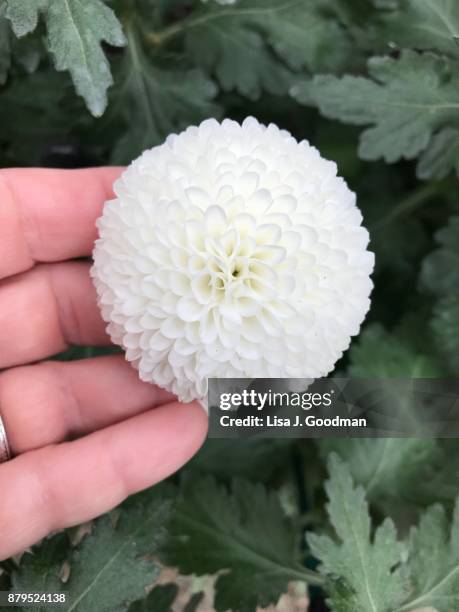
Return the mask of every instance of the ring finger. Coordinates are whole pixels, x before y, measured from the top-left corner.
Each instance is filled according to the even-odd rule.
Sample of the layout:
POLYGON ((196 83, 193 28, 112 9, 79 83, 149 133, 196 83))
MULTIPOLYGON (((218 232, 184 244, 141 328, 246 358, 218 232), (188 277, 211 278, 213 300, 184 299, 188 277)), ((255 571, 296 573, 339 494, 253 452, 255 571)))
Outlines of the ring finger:
POLYGON ((47 361, 39 364, 14 368, 0 374, 0 411, 12 453, 18 454, 80 436, 103 428, 175 399, 173 395, 153 385, 140 381, 135 370, 119 355, 67 362, 47 361))

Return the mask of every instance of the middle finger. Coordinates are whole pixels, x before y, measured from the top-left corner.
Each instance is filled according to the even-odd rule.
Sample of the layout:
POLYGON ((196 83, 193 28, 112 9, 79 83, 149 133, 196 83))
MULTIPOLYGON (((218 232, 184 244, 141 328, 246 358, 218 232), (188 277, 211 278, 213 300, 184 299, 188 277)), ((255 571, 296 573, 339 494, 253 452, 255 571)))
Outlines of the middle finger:
POLYGON ((62 351, 71 344, 82 345, 105 345, 110 344, 96 301, 96 292, 89 275, 90 264, 85 262, 68 262, 56 264, 41 264, 27 272, 0 281, 0 369, 40 360, 62 351))

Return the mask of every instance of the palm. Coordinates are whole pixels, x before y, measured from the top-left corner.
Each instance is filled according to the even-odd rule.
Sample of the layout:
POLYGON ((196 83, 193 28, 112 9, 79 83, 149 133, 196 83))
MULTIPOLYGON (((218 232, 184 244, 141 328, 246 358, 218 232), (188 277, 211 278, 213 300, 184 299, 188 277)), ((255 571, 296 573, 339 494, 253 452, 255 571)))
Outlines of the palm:
POLYGON ((74 171, 36 170, 5 170, 0 173, 0 342, 0 408, 14 459, 0 466, 0 560, 21 551, 51 531, 85 521, 115 506, 128 495, 157 482, 176 470, 197 450, 205 435, 207 418, 197 404, 182 405, 169 393, 139 381, 134 370, 118 355, 71 362, 41 361, 71 345, 110 344, 96 304, 95 292, 89 278, 89 263, 73 260, 90 255, 96 235, 95 222, 105 200, 111 197, 111 185, 121 170, 116 167, 74 171))

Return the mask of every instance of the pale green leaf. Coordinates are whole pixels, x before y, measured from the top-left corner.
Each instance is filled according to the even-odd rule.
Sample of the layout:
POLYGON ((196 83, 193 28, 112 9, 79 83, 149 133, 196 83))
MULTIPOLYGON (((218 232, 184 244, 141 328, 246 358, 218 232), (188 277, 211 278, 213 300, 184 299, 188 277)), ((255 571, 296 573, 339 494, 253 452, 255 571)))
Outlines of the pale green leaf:
MULTIPOLYGON (((32 31, 37 27, 40 11, 47 9, 50 0, 7 0, 7 10, 6 14, 11 23, 16 36, 21 37, 32 31)), ((62 0, 53 0, 56 2, 60 2, 62 0)))
POLYGON ((429 53, 420 54, 409 50, 402 52, 399 59, 388 57, 371 58, 368 65, 369 78, 349 76, 337 78, 330 75, 316 76, 313 82, 313 98, 325 116, 358 125, 371 125, 361 135, 359 154, 363 159, 372 160, 383 158, 388 164, 403 158, 412 159, 426 149, 433 133, 441 127, 459 119, 459 80, 456 75, 451 75, 448 62, 429 53))
POLYGON ((293 1, 283 4, 276 1, 267 2, 259 0, 258 4, 263 10, 248 20, 255 27, 261 27, 266 33, 270 44, 292 69, 299 70, 306 67, 311 71, 332 72, 340 70, 348 60, 351 49, 350 43, 345 32, 334 19, 327 18, 318 10, 317 3, 304 0, 293 1))
POLYGON ((84 98, 89 109, 96 116, 100 116, 104 112, 107 102, 106 91, 113 81, 109 64, 101 47, 101 42, 104 41, 114 46, 123 46, 125 41, 120 24, 112 10, 99 0, 55 0, 49 4, 47 15, 48 45, 54 57, 57 70, 70 70, 77 93, 84 98))
POLYGON ((439 453, 435 439, 419 438, 358 438, 342 439, 326 438, 320 441, 320 448, 323 456, 327 456, 332 451, 337 453, 345 462, 355 482, 364 486, 368 499, 372 502, 382 503, 384 508, 391 509, 391 505, 396 501, 395 512, 399 509, 401 500, 410 500, 415 497, 419 484, 419 480, 425 476, 428 467, 437 457, 439 453))
POLYGON ((421 519, 418 527, 412 529, 410 536, 408 563, 412 594, 407 602, 399 609, 405 611, 423 609, 429 607, 439 612, 456 612, 459 608, 459 504, 457 501, 451 526, 447 519, 444 509, 439 505, 435 505, 427 510, 421 519))
POLYGON ((109 64, 101 47, 102 41, 114 46, 124 46, 125 40, 121 26, 113 11, 100 0, 32 0, 25 2, 21 0, 8 0, 7 15, 17 36, 23 36, 36 28, 40 11, 44 12, 47 26, 49 51, 53 54, 56 70, 68 70, 72 77, 77 93, 82 96, 93 115, 99 116, 104 112, 107 102, 106 91, 113 81, 109 64))
POLYGON ((250 98, 257 99, 263 90, 273 94, 285 94, 292 81, 292 75, 282 62, 295 71, 306 67, 311 70, 333 71, 338 70, 346 63, 350 49, 346 34, 333 19, 324 17, 315 4, 305 0, 240 0, 233 5, 224 7, 209 3, 186 27, 186 48, 196 63, 216 76, 224 90, 235 90, 250 98))
POLYGON ((458 57, 459 53, 459 3, 455 0, 398 0, 393 7, 397 10, 384 13, 376 27, 376 32, 379 39, 398 47, 428 50, 432 50, 458 57))
POLYGON ((428 147, 421 156, 418 164, 417 171, 419 178, 424 179, 440 179, 445 178, 452 170, 459 176, 459 130, 453 127, 446 127, 434 135, 428 147))
POLYGON ((243 612, 253 612, 257 605, 266 606, 277 601, 290 580, 308 580, 309 574, 298 562, 296 535, 289 520, 285 516, 275 492, 268 493, 264 486, 240 480, 234 481, 231 492, 209 477, 187 482, 169 527, 170 534, 163 551, 163 558, 167 564, 177 566, 182 574, 213 574, 222 569, 228 570, 217 577, 215 606, 218 611, 233 609, 243 612))
POLYGON ((326 535, 308 534, 307 539, 311 551, 320 561, 319 571, 328 578, 329 603, 334 612, 393 612, 401 603, 405 597, 406 587, 403 574, 398 567, 402 559, 404 548, 398 541, 393 521, 387 519, 372 533, 370 517, 363 487, 354 487, 348 468, 333 454, 329 463, 330 478, 325 485, 328 497, 327 512, 337 537, 336 541, 326 535))
POLYGON ((281 95, 287 92, 292 80, 291 74, 281 63, 274 58, 264 42, 262 35, 258 32, 241 26, 238 19, 226 18, 213 21, 211 27, 206 24, 194 27, 186 36, 187 50, 195 63, 216 76, 223 90, 228 91, 235 89, 241 94, 253 99, 258 98, 263 90, 273 94, 281 95))

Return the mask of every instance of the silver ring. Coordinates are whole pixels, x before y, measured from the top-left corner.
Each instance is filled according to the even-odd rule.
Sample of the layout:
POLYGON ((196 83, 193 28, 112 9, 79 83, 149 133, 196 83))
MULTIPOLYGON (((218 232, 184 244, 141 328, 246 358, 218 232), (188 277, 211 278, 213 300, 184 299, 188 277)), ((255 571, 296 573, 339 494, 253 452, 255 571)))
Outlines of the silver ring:
POLYGON ((4 425, 0 415, 0 464, 10 460, 12 457, 7 437, 4 425))

